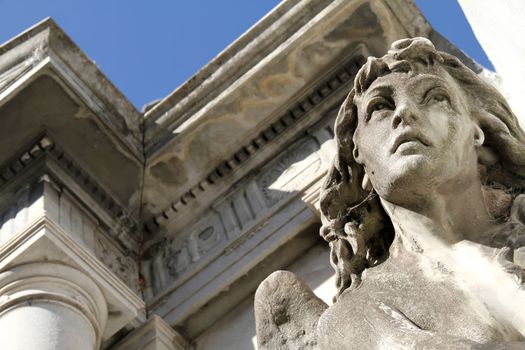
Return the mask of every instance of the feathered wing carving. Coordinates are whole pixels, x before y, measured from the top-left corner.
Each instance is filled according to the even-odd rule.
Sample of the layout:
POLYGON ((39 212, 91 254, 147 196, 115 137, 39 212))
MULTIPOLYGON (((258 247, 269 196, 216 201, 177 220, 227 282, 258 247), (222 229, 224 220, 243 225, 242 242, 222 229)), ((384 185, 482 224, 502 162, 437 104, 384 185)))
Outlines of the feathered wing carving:
POLYGON ((262 282, 255 293, 255 312, 258 346, 259 350, 273 350, 316 349, 317 345, 316 332, 318 320, 328 306, 314 294, 307 284, 292 273, 287 271, 278 271, 273 273, 262 282))

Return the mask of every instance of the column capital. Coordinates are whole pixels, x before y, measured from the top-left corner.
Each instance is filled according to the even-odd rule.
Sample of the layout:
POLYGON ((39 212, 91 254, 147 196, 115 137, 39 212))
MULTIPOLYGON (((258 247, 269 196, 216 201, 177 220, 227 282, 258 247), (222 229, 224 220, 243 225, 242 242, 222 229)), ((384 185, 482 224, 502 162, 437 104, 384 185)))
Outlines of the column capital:
MULTIPOLYGON (((0 289, 10 279, 23 283, 24 278, 32 283, 41 283, 39 287, 52 289, 68 287, 65 295, 79 293, 78 296, 93 294, 92 298, 103 298, 104 303, 91 302, 92 305, 105 304, 106 309, 102 306, 95 307, 90 311, 94 318, 98 318, 104 326, 101 330, 101 340, 105 341, 122 328, 135 320, 140 322, 145 319, 145 306, 142 300, 98 259, 61 228, 53 219, 44 215, 13 236, 0 247, 0 289), (31 266, 50 278, 49 285, 33 276, 24 266, 31 266), (47 271, 50 261, 54 261, 56 276, 47 271), (80 291, 84 287, 83 295, 80 291)), ((75 298, 68 299, 71 303, 75 298)))
MULTIPOLYGON (((94 342, 99 346, 102 340, 102 336, 108 319, 108 310, 105 298, 101 290, 90 277, 76 269, 61 263, 49 262, 40 262, 19 265, 6 269, 0 273, 0 319, 14 310, 34 305, 45 305, 44 308, 61 309, 66 308, 74 313, 76 319, 83 319, 88 326, 84 328, 85 333, 93 335, 94 342)), ((57 326, 67 328, 67 317, 59 320, 55 317, 57 326)), ((0 345, 4 341, 0 339, 0 345)))

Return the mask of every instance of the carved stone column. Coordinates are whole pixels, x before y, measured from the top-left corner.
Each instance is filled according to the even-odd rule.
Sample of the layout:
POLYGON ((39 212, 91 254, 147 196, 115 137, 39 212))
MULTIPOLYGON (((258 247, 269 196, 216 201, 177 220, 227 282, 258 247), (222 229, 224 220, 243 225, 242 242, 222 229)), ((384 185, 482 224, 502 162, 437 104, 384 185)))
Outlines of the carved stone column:
MULTIPOLYGON (((59 188, 46 176, 43 181, 38 181, 15 193, 12 204, 7 209, 0 226, 0 350, 59 350, 63 349, 88 350, 99 349, 123 328, 139 326, 145 318, 144 303, 136 293, 115 273, 116 269, 103 261, 105 257, 95 250, 96 239, 102 239, 102 232, 90 230, 95 224, 80 202, 73 202, 74 197, 59 188)), ((106 255, 111 256, 112 252, 108 249, 106 255)))
POLYGON ((92 279, 77 269, 58 263, 45 263, 39 262, 19 265, 0 273, 0 349, 9 350, 30 350, 34 349, 49 350, 73 349, 82 350, 88 350, 97 349, 101 342, 101 336, 107 320, 107 305, 104 296, 99 288, 92 279))

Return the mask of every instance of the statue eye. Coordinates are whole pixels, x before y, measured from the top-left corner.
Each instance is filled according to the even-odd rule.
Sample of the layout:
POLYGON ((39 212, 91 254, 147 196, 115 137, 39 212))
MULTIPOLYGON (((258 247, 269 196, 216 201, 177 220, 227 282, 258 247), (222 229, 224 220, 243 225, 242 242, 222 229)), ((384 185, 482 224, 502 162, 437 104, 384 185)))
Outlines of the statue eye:
POLYGON ((438 102, 442 102, 447 100, 447 97, 443 94, 438 94, 434 96, 433 95, 432 100, 438 102))
POLYGON ((447 104, 450 100, 448 95, 444 89, 440 87, 436 87, 431 89, 424 95, 423 102, 425 104, 432 104, 436 103, 447 102, 447 104))
POLYGON ((392 105, 389 101, 384 98, 377 98, 376 100, 371 102, 368 107, 367 110, 367 121, 371 118, 373 114, 377 112, 381 112, 385 111, 392 110, 392 105))
POLYGON ((377 103, 372 107, 371 112, 383 110, 388 108, 388 105, 385 103, 380 103, 382 102, 378 103, 377 103))

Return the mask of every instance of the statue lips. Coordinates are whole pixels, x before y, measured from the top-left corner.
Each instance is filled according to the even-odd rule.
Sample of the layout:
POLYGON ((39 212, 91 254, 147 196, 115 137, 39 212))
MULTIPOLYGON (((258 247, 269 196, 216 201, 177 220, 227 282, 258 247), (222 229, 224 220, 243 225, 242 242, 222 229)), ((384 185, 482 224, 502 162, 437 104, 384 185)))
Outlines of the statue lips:
POLYGON ((396 153, 400 146, 406 143, 415 142, 420 144, 426 147, 430 146, 430 143, 425 136, 418 132, 414 130, 410 130, 408 131, 403 133, 396 137, 392 146, 391 151, 392 154, 396 153))

